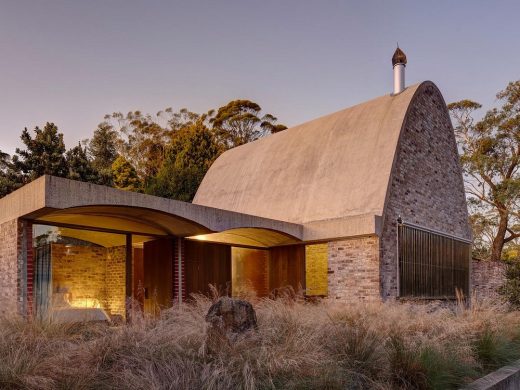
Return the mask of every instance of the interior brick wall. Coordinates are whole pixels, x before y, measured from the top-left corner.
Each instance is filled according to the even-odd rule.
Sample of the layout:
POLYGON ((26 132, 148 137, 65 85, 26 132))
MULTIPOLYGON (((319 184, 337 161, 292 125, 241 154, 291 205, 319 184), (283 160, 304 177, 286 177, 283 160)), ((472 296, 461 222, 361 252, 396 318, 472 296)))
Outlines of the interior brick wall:
POLYGON ((102 247, 86 246, 73 246, 51 243, 52 265, 52 282, 53 292, 60 288, 67 288, 70 295, 69 299, 77 304, 84 302, 88 299, 93 299, 98 300, 101 306, 106 308, 106 288, 105 284, 106 266, 106 248, 102 247))
POLYGON ((53 291, 65 287, 69 289, 71 301, 78 305, 91 299, 95 299, 109 314, 125 316, 125 263, 126 255, 125 246, 121 246, 109 248, 89 246, 68 245, 53 243, 51 248, 52 258, 52 275, 53 291))
POLYGON ((18 311, 18 280, 19 276, 18 261, 18 252, 21 245, 20 239, 18 233, 18 220, 15 219, 10 221, 0 224, 0 316, 12 315, 18 311))
POLYGON ((425 84, 418 92, 411 104, 400 139, 390 185, 383 225, 381 240, 381 291, 384 299, 397 297, 397 217, 401 216, 406 221, 467 239, 471 239, 471 232, 469 224, 461 169, 457 152, 454 133, 445 103, 438 89, 431 84, 425 84))
POLYGON ((504 283, 506 278, 505 277, 506 264, 502 262, 497 262, 478 260, 472 260, 471 279, 471 284, 472 294, 478 299, 496 299, 500 297, 498 290, 504 283))
POLYGON ((368 301, 373 301, 380 300, 380 275, 379 252, 379 239, 376 236, 362 237, 330 242, 328 246, 328 298, 345 302, 349 302, 361 300, 368 301))
POLYGON ((125 292, 126 288, 125 281, 126 246, 117 246, 117 247, 106 248, 106 267, 105 274, 106 296, 106 302, 107 308, 110 313, 125 316, 125 292))

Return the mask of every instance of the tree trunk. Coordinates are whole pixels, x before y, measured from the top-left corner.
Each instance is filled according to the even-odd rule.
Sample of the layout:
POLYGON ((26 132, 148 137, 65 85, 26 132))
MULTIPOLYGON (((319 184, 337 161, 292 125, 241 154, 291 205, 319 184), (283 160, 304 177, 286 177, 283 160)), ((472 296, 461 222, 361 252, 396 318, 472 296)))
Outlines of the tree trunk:
POLYGON ((494 261, 500 261, 503 247, 504 245, 504 241, 507 230, 508 224, 508 216, 507 212, 500 212, 499 217, 499 221, 498 230, 496 235, 493 241, 492 247, 491 260, 494 261))

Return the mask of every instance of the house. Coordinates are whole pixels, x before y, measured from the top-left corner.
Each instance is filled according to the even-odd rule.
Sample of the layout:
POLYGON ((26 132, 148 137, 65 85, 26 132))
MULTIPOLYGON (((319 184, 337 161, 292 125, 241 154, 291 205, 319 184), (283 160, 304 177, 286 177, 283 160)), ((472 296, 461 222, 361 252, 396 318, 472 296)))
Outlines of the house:
POLYGON ((457 289, 466 294, 470 293, 470 268, 471 236, 461 171, 454 134, 445 102, 438 88, 428 81, 404 88, 406 57, 399 48, 393 56, 394 89, 392 93, 311 121, 225 152, 215 161, 202 182, 192 204, 49 176, 42 177, 0 200, 0 312, 28 315, 75 308, 93 316, 100 310, 110 316, 125 317, 125 301, 133 297, 149 312, 189 299, 191 293, 209 293, 209 283, 234 296, 248 290, 265 297, 274 289, 289 286, 310 296, 317 295, 344 302, 355 300, 369 301, 410 298, 454 298, 457 289))

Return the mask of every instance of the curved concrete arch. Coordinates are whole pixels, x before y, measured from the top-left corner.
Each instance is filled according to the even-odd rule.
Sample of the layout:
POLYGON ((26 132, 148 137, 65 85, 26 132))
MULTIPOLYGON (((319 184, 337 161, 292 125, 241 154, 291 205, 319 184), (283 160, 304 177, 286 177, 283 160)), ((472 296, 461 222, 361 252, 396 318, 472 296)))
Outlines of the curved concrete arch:
POLYGON ((245 214, 132 192, 50 176, 44 176, 4 198, 0 199, 0 220, 10 220, 11 216, 32 219, 42 223, 46 222, 64 225, 76 225, 155 235, 174 235, 183 237, 220 232, 232 229, 245 228, 256 228, 279 232, 298 240, 302 239, 303 229, 302 225, 245 214))
POLYGON ((275 246, 279 246, 295 244, 301 241, 297 238, 288 234, 270 229, 244 227, 240 228, 235 228, 216 233, 205 234, 187 238, 190 239, 219 243, 223 243, 232 244, 238 246, 266 248, 275 246))
MULTIPOLYGON (((421 150, 428 146, 442 155, 442 160, 444 165, 450 164, 450 171, 440 173, 440 167, 436 170, 432 167, 427 176, 447 179, 451 178, 454 182, 449 184, 449 195, 443 200, 447 202, 445 206, 456 205, 458 209, 466 211, 458 222, 457 231, 451 232, 467 239, 471 239, 471 232, 467 224, 468 216, 466 204, 462 170, 459 159, 456 140, 448 109, 441 91, 432 81, 425 81, 420 84, 414 93, 406 112, 400 131, 395 153, 391 167, 391 173, 388 179, 385 202, 382 217, 382 224, 385 225, 388 218, 395 218, 390 211, 392 197, 398 196, 398 184, 403 181, 402 174, 407 174, 413 177, 414 170, 410 163, 409 149, 412 142, 419 149, 414 157, 422 155, 420 163, 421 169, 425 171, 425 166, 434 167, 436 163, 421 150), (430 114, 430 120, 418 119, 418 112, 427 108, 430 114), (443 143, 441 148, 437 145, 442 139, 443 143), (419 127, 423 134, 417 132, 419 127), (412 127, 416 132, 411 133, 412 127)), ((445 221, 438 220, 433 223, 445 225, 440 230, 450 232, 453 227, 453 220, 449 220, 444 216, 445 221)), ((428 183, 415 183, 410 187, 425 189, 429 187, 428 183)), ((440 212, 432 213, 431 218, 439 219, 444 214, 440 212)), ((433 203, 422 208, 429 210, 433 210, 437 206, 433 203)), ((412 222, 412 217, 407 215, 400 216, 412 222)), ((421 180, 421 176, 413 178, 415 180, 421 180)), ((416 219, 415 223, 419 224, 422 222, 416 219)), ((433 194, 436 190, 431 188, 433 194)), ((426 176, 424 171, 422 176, 426 176)))

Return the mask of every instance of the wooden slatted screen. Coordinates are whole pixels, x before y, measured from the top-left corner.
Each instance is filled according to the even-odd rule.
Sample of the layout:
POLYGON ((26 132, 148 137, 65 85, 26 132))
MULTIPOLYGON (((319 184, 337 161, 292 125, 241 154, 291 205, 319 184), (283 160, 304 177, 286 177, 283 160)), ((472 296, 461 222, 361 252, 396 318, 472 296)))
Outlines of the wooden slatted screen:
POLYGON ((403 224, 398 224, 399 281, 399 292, 401 297, 412 297, 436 299, 455 298, 457 289, 461 290, 467 297, 469 293, 469 272, 471 244, 456 238, 403 224))

